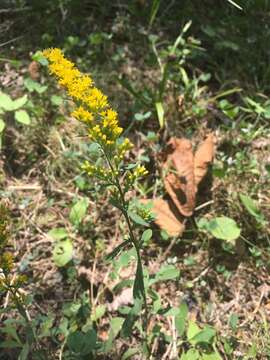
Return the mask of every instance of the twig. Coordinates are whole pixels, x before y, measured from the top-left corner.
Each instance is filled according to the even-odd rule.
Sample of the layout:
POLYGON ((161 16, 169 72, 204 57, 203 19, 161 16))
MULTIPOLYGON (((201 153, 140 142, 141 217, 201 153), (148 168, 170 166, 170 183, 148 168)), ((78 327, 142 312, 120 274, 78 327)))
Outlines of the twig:
POLYGON ((2 47, 9 44, 10 43, 14 42, 23 37, 23 35, 21 35, 13 39, 7 41, 1 44, 0 43, 0 47, 2 47))

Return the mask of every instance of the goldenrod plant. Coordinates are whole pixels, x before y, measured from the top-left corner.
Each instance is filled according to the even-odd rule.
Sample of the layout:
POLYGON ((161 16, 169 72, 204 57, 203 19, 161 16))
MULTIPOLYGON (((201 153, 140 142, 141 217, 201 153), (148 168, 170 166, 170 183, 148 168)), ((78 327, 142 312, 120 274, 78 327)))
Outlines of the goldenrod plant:
MULTIPOLYGON (((25 284, 27 279, 25 275, 17 275, 14 271, 14 259, 12 253, 6 250, 8 243, 10 234, 9 230, 10 226, 10 214, 8 209, 3 202, 0 206, 0 295, 7 295, 7 299, 10 299, 6 307, 0 311, 1 328, 2 332, 8 334, 12 334, 12 339, 14 347, 21 348, 19 359, 26 359, 32 350, 39 348, 36 332, 27 312, 25 298, 21 291, 21 287, 25 284), (26 338, 24 339, 16 332, 16 320, 9 319, 4 315, 9 313, 14 307, 17 310, 22 319, 17 321, 25 330, 26 338)), ((10 347, 10 342, 8 339, 3 342, 2 346, 10 347)))
POLYGON ((111 203, 117 207, 122 213, 126 221, 129 235, 127 239, 111 253, 108 259, 112 259, 116 256, 125 248, 132 244, 136 251, 137 259, 137 268, 133 287, 134 305, 123 327, 130 327, 130 323, 134 322, 134 316, 139 315, 144 306, 143 324, 144 334, 146 340, 148 318, 146 294, 143 277, 143 272, 141 256, 141 248, 144 241, 136 238, 134 231, 136 224, 145 223, 149 220, 149 215, 148 211, 131 211, 130 202, 126 195, 130 191, 137 180, 147 174, 146 168, 139 164, 126 164, 127 156, 127 152, 132 149, 133 145, 128 138, 121 137, 123 130, 119 124, 117 112, 111 108, 107 98, 100 90, 95 87, 93 80, 90 75, 81 73, 72 62, 66 59, 63 53, 59 48, 48 49, 43 51, 43 56, 48 60, 50 73, 56 76, 58 83, 66 89, 67 93, 74 101, 75 107, 71 115, 76 119, 82 122, 86 125, 90 141, 96 144, 100 151, 100 156, 96 162, 86 161, 82 166, 83 170, 91 177, 99 179, 103 184, 107 185, 110 192, 111 199, 111 203), (143 219, 141 214, 145 215, 143 219))

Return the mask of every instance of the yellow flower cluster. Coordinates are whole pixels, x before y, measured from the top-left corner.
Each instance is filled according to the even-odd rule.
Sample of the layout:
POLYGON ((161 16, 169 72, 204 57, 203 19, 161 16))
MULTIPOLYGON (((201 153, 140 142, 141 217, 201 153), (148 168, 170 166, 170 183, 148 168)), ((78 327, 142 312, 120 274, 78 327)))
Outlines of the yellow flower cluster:
POLYGON ((132 183, 137 179, 143 176, 148 174, 148 172, 144 166, 143 166, 140 165, 136 167, 134 171, 129 173, 128 178, 129 183, 132 183))
POLYGON ((87 161, 82 165, 82 169, 87 172, 88 175, 91 176, 95 175, 97 177, 106 180, 110 181, 112 178, 112 171, 101 166, 93 165, 87 161))
POLYGON ((66 88, 67 92, 78 104, 74 111, 72 112, 72 116, 78 120, 87 123, 89 134, 91 140, 98 143, 104 147, 112 149, 116 147, 116 141, 121 134, 123 129, 119 125, 117 112, 110 108, 107 98, 100 90, 95 87, 92 79, 88 74, 83 74, 77 69, 73 63, 65 58, 61 50, 56 48, 43 50, 43 54, 49 61, 49 68, 51 73, 56 76, 59 84, 66 88))

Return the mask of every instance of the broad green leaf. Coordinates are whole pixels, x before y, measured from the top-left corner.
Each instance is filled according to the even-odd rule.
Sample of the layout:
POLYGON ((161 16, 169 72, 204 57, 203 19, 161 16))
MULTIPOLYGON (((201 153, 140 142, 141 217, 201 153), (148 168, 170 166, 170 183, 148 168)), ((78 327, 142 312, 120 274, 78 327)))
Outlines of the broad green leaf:
POLYGON ((7 111, 12 111, 13 109, 13 101, 10 96, 2 92, 0 92, 0 108, 1 108, 7 111))
POLYGON ((93 329, 91 329, 85 333, 78 331, 74 332, 69 335, 67 340, 67 344, 70 350, 77 355, 86 356, 84 355, 89 355, 95 348, 97 337, 96 331, 93 329))
POLYGON ((156 102, 155 105, 156 109, 159 122, 159 123, 161 130, 164 126, 164 111, 163 104, 160 102, 156 102))
POLYGON ((1 119, 0 120, 0 133, 2 133, 5 127, 6 126, 4 121, 1 119))
POLYGON ((55 229, 51 229, 48 233, 48 235, 54 239, 55 240, 61 240, 67 238, 68 234, 65 228, 53 228, 55 229))
POLYGON ((25 95, 13 101, 12 108, 13 112, 14 111, 20 108, 26 104, 27 100, 28 100, 27 95, 25 95))
POLYGON ((29 125, 31 122, 30 118, 28 114, 25 110, 19 110, 15 112, 15 119, 16 121, 25 125, 29 125))
POLYGON ((77 226, 81 223, 85 216, 86 215, 89 203, 89 202, 88 198, 85 197, 79 200, 72 206, 69 217, 70 220, 73 225, 77 226))
POLYGON ((200 219, 198 223, 198 227, 207 231, 213 236, 218 239, 224 240, 230 242, 234 244, 235 240, 240 236, 241 230, 233 219, 232 219, 225 216, 221 217, 218 217, 214 218, 209 221, 205 219, 200 219))
POLYGON ((68 262, 72 260, 72 256, 73 248, 72 241, 69 239, 64 239, 66 240, 62 240, 56 243, 54 248, 53 251, 53 261, 55 262, 56 266, 61 267, 65 266, 68 262))

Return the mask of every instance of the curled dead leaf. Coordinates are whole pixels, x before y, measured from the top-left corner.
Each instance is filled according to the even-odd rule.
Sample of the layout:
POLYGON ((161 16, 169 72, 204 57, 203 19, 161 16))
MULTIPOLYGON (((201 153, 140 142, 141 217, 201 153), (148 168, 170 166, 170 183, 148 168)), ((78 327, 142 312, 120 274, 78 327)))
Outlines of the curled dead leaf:
POLYGON ((183 233, 185 226, 183 222, 183 216, 187 217, 192 215, 195 207, 195 202, 197 190, 199 184, 207 172, 209 164, 213 161, 214 153, 214 148, 215 138, 211 132, 199 146, 194 156, 193 154, 192 145, 188 139, 181 139, 173 138, 168 142, 169 148, 169 153, 167 153, 167 158, 164 164, 166 174, 164 180, 165 189, 169 195, 171 200, 153 199, 153 206, 152 210, 156 217, 155 222, 161 229, 166 230, 169 235, 174 236, 179 236, 183 233))
POLYGON ((184 231, 185 227, 181 220, 180 216, 173 210, 173 204, 167 201, 160 198, 158 198, 151 201, 153 202, 153 206, 152 211, 155 215, 156 217, 155 222, 160 228, 164 230, 171 236, 178 236, 182 235, 183 231, 184 231))
POLYGON ((206 174, 207 173, 209 164, 213 161, 214 153, 214 134, 212 133, 207 136, 207 137, 202 144, 200 144, 196 152, 195 151, 194 162, 194 169, 195 183, 197 187, 198 185, 202 179, 206 174))

